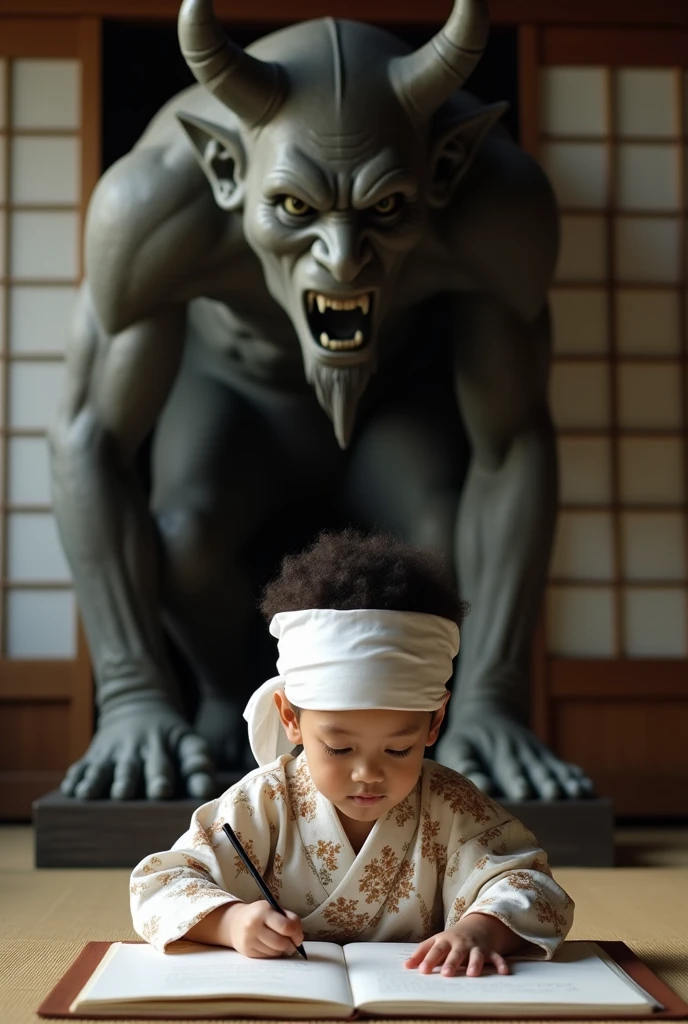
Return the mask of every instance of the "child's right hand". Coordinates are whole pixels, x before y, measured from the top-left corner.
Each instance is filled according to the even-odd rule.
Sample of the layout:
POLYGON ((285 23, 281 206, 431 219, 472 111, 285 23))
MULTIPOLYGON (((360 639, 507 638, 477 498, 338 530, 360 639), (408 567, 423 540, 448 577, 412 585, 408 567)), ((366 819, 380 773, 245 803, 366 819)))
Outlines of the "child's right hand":
POLYGON ((300 918, 294 912, 286 911, 286 917, 273 910, 266 901, 258 901, 249 904, 239 903, 232 904, 226 911, 226 920, 228 944, 243 955, 254 958, 271 958, 293 953, 296 946, 305 941, 300 918))

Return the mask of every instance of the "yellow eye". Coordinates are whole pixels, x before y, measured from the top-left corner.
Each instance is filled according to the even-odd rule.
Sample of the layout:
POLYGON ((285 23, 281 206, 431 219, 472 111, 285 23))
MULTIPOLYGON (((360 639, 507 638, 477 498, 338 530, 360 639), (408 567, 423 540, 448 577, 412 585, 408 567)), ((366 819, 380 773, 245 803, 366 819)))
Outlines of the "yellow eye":
POLYGON ((285 211, 292 216, 303 217, 313 212, 313 208, 298 197, 287 195, 282 200, 282 205, 285 211))
POLYGON ((398 194, 394 194, 384 198, 374 205, 373 209, 375 213, 388 216, 398 211, 400 204, 400 198, 398 194))

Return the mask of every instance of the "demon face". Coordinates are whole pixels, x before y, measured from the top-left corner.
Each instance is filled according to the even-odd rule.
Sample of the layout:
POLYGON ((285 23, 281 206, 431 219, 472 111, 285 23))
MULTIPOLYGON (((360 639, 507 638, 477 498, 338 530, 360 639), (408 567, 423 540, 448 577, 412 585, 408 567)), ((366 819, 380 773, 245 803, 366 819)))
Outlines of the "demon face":
POLYGON ((177 115, 193 142, 220 208, 242 212, 245 238, 262 263, 267 288, 289 316, 301 346, 306 376, 332 421, 339 444, 346 447, 352 430, 358 400, 376 366, 379 332, 391 305, 402 305, 396 290, 402 268, 423 237, 429 211, 448 203, 477 146, 503 109, 491 107, 435 129, 434 110, 462 83, 483 49, 488 24, 481 1, 459 1, 446 27, 423 49, 410 54, 401 41, 383 31, 360 23, 327 19, 294 26, 259 40, 248 53, 233 45, 213 17, 210 0, 185 0, 178 20, 182 50, 196 77, 236 115, 231 125, 213 123, 188 115, 177 115))

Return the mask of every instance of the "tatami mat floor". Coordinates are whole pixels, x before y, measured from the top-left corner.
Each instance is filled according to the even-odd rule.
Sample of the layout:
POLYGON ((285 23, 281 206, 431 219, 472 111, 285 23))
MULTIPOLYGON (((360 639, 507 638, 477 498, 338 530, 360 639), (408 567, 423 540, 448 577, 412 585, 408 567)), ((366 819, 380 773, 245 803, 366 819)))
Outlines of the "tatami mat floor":
MULTIPOLYGON (((35 1009, 89 940, 135 939, 128 908, 128 871, 121 869, 34 869, 33 864, 33 836, 30 826, 0 826, 0 1024, 40 1024, 35 1009)), ((688 827, 682 828, 623 828, 617 833, 617 868, 556 868, 554 874, 577 904, 571 939, 623 940, 684 999, 688 997, 688 827)), ((409 1024, 401 1021, 387 1021, 383 1024, 409 1024)), ((438 1024, 426 1020, 417 1024, 438 1024)))

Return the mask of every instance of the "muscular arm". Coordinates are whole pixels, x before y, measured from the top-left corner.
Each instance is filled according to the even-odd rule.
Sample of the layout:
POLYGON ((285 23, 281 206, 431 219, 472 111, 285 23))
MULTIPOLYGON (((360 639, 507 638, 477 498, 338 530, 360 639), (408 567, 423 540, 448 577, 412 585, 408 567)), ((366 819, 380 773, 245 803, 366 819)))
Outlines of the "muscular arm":
POLYGON ((135 695, 169 694, 169 672, 154 609, 156 597, 155 537, 134 462, 139 446, 153 426, 176 374, 183 342, 184 308, 169 307, 111 338, 102 332, 94 312, 88 286, 84 284, 75 312, 67 365, 67 391, 51 434, 54 502, 61 534, 75 577, 98 685, 97 698, 99 709, 105 713, 135 695))
POLYGON ((592 787, 579 768, 559 761, 529 730, 531 640, 544 590, 555 522, 557 490, 555 440, 547 402, 547 375, 549 360, 549 319, 546 308, 530 322, 492 296, 475 296, 456 303, 455 380, 458 400, 472 446, 472 458, 458 512, 455 547, 461 591, 472 607, 463 633, 459 675, 450 713, 449 727, 438 748, 438 759, 472 778, 482 788, 515 799, 530 797, 582 796, 592 787))
MULTIPOLYGON (((101 185, 93 200, 88 226, 89 278, 81 290, 74 314, 67 360, 67 388, 50 436, 55 511, 63 543, 71 566, 94 667, 99 718, 98 732, 85 756, 67 772, 63 790, 81 797, 133 797, 143 774, 148 797, 171 796, 176 758, 193 794, 207 796, 211 784, 209 763, 204 743, 192 734, 181 713, 159 621, 158 570, 153 522, 135 469, 135 455, 157 420, 177 374, 184 342, 186 305, 160 301, 163 282, 173 283, 174 265, 166 264, 155 238, 180 232, 179 224, 165 222, 166 208, 139 209, 139 201, 145 198, 155 154, 145 154, 142 178, 139 154, 129 170, 126 164, 101 185), (143 257, 146 245, 153 246, 152 264, 143 257)), ((176 183, 178 200, 196 187, 182 175, 168 182, 167 204, 176 183)), ((169 287, 168 295, 178 297, 180 288, 169 287)))
POLYGON ((456 520, 455 553, 462 594, 472 606, 463 634, 458 680, 449 713, 449 727, 438 748, 438 759, 472 778, 482 788, 511 798, 577 796, 591 792, 591 784, 578 767, 560 762, 529 729, 531 643, 545 586, 556 515, 557 479, 555 440, 547 400, 551 329, 545 300, 554 270, 558 245, 558 213, 551 189, 539 166, 506 138, 488 138, 446 220, 446 240, 453 254, 455 276, 473 284, 473 293, 456 294, 454 312, 454 373, 457 401, 471 442, 472 457, 456 520))
POLYGON ((531 325, 491 298, 475 298, 461 316, 464 327, 454 355, 457 396, 472 447, 472 460, 459 511, 456 546, 462 590, 472 609, 463 644, 459 690, 462 702, 495 701, 524 723, 528 720, 530 643, 542 595, 554 528, 557 492, 555 442, 547 402, 547 373, 549 353, 549 319, 545 309, 531 325))

